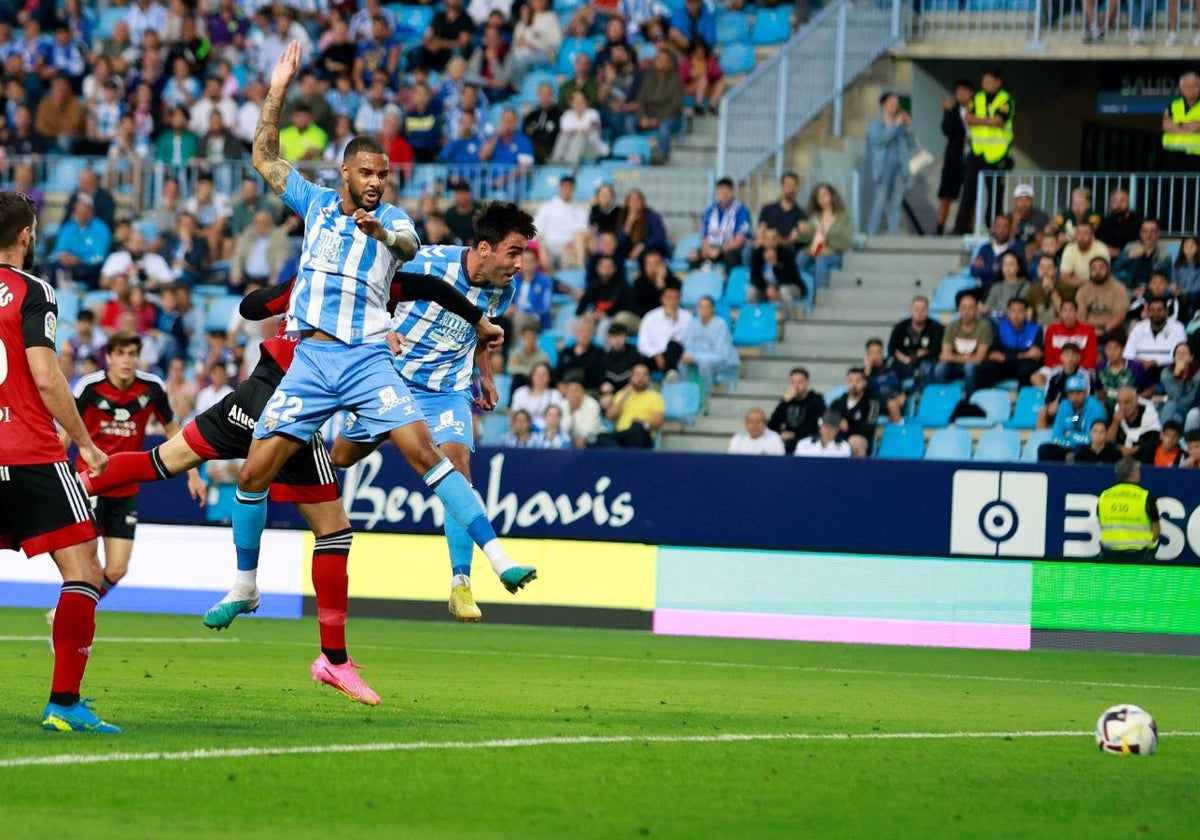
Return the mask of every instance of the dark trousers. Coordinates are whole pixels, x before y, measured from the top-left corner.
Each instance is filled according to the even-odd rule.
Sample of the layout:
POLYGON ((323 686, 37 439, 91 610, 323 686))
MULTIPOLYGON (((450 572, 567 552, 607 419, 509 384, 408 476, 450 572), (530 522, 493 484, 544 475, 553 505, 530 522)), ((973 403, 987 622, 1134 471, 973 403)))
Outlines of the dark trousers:
POLYGON ((1040 361, 1029 359, 1009 359, 1003 362, 987 360, 980 364, 976 379, 976 388, 988 388, 1005 379, 1016 379, 1020 386, 1029 385, 1031 376, 1041 367, 1040 361))
POLYGON ((1074 451, 1073 448, 1065 447, 1058 444, 1050 443, 1044 443, 1039 446, 1038 451, 1038 462, 1065 462, 1070 454, 1074 451))
POLYGON ((683 346, 679 343, 673 340, 668 343, 666 350, 661 354, 663 360, 661 366, 657 356, 649 359, 650 364, 652 371, 663 373, 677 369, 684 350, 683 346))
POLYGON ((640 423, 635 423, 626 430, 616 433, 615 437, 618 445, 622 448, 639 448, 648 449, 653 448, 654 442, 652 434, 648 428, 640 423))
POLYGON ((1157 546, 1138 550, 1116 550, 1101 547, 1100 559, 1113 562, 1137 564, 1146 564, 1155 562, 1155 557, 1157 550, 1157 546))
MULTIPOLYGON (((978 176, 981 171, 1001 171, 1008 168, 1008 158, 994 164, 988 163, 981 157, 973 154, 968 156, 964 178, 963 188, 956 219, 954 233, 958 235, 972 233, 974 228, 974 216, 978 190, 978 176)), ((985 217, 987 214, 987 200, 985 196, 985 217)), ((997 194, 1003 194, 1002 188, 997 194)))

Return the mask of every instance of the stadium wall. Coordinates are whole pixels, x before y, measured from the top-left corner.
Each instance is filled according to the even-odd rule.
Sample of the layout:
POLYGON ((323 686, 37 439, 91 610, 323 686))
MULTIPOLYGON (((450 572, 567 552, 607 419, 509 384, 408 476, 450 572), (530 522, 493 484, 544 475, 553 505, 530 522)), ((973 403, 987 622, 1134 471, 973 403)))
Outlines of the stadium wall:
MULTIPOLYGON (((640 629, 669 634, 1008 649, 1071 647, 1200 654, 1200 484, 1188 470, 1146 470, 1144 482, 1160 499, 1165 534, 1155 566, 1127 566, 1099 563, 1095 497, 1113 479, 1104 467, 818 460, 591 451, 481 451, 474 460, 475 481, 490 516, 515 556, 538 565, 541 578, 515 598, 504 591, 477 555, 475 587, 488 621, 640 629)), ((357 533, 351 560, 351 595, 356 616, 444 619, 448 574, 440 503, 389 446, 345 474, 344 499, 357 533)), ((142 523, 140 530, 130 575, 105 602, 106 608, 199 614, 226 590, 234 562, 228 528, 196 526, 201 516, 181 482, 169 482, 141 495, 142 523)), ((309 573, 311 538, 290 506, 272 504, 262 566, 263 616, 294 617, 315 612, 309 573)), ((50 606, 57 591, 53 567, 0 552, 0 606, 50 606)))

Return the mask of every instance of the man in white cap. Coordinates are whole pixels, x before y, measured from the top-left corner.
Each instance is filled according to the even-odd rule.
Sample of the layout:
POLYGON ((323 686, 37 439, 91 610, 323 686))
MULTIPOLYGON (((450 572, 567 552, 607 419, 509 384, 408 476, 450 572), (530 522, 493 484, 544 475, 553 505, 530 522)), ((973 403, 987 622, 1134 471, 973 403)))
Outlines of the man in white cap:
POLYGON ((1032 185, 1028 183, 1020 183, 1014 188, 1012 217, 1014 239, 1024 250, 1024 255, 1027 265, 1031 261, 1034 253, 1038 248, 1040 235, 1049 222, 1049 217, 1045 212, 1035 207, 1035 193, 1032 185))

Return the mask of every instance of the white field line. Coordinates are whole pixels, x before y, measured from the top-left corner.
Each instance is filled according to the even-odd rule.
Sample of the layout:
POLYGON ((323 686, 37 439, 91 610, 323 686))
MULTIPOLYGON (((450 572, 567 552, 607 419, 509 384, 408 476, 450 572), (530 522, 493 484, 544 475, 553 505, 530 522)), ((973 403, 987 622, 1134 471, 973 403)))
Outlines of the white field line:
MULTIPOLYGON (((761 742, 927 741, 932 740, 1054 738, 1083 738, 1094 733, 1074 730, 1045 730, 1040 731, 982 732, 824 733, 755 733, 682 736, 656 735, 584 736, 438 742, 433 741, 397 742, 219 749, 203 749, 173 752, 140 752, 97 754, 65 754, 52 756, 0 759, 0 768, 39 766, 63 766, 154 761, 175 762, 210 759, 364 753, 432 751, 499 750, 522 748, 622 744, 711 744, 761 742)), ((1173 732, 1160 736, 1168 738, 1200 736, 1200 732, 1173 732)))
MULTIPOLYGON (((133 644, 143 643, 148 644, 222 644, 235 643, 237 639, 227 638, 213 638, 191 637, 182 638, 160 637, 98 637, 94 639, 94 644, 128 643, 133 644)), ((0 635, 0 642, 45 642, 49 635, 0 635)))

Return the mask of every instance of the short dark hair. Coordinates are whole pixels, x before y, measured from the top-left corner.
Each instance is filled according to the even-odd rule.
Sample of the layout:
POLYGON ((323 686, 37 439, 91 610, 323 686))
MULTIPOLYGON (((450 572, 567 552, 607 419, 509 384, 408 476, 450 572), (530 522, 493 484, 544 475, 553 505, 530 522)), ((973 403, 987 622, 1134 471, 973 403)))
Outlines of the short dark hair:
POLYGON ((473 221, 473 229, 477 243, 486 242, 495 247, 512 232, 516 232, 528 239, 533 239, 537 232, 531 215, 514 203, 503 201, 495 201, 485 204, 473 221))
POLYGON ((789 372, 789 376, 798 374, 802 374, 807 378, 811 378, 809 372, 806 368, 802 367, 795 367, 789 372))
POLYGON ((628 336, 628 330, 626 326, 618 322, 615 322, 610 325, 608 332, 608 336, 621 335, 628 336))
POLYGON ((140 354, 143 344, 142 339, 140 335, 134 332, 128 331, 122 331, 114 334, 108 341, 106 347, 106 353, 110 354, 128 347, 134 347, 140 354))
POLYGON ((378 139, 364 135, 358 135, 349 141, 345 149, 343 156, 343 163, 347 163, 353 159, 358 153, 363 152, 370 154, 387 155, 386 149, 378 139))
POLYGON ((1184 433, 1184 438, 1186 442, 1200 442, 1200 429, 1193 429, 1184 433))
POLYGON ((732 178, 726 176, 719 179, 716 183, 716 187, 727 187, 733 190, 734 186, 734 182, 732 178))
POLYGON ((1100 345, 1104 346, 1114 341, 1124 346, 1127 341, 1127 336, 1122 330, 1117 329, 1104 333, 1100 338, 1100 345))
POLYGON ((875 345, 882 347, 884 346, 884 342, 880 338, 876 337, 872 337, 867 340, 865 345, 868 349, 875 345))
POLYGON ((982 75, 989 75, 997 79, 1003 79, 1003 72, 998 66, 992 66, 983 70, 982 75))
POLYGON ((310 106, 303 102, 297 102, 293 108, 293 113, 302 112, 306 113, 310 115, 313 113, 310 106))
POLYGON ((976 86, 972 81, 965 79, 959 79, 955 81, 954 86, 956 88, 962 87, 974 91, 976 86))
POLYGON ((80 310, 76 317, 76 321, 85 321, 93 323, 96 321, 96 314, 90 309, 80 309, 80 310))
POLYGON ((1030 308, 1027 300, 1023 298, 1018 296, 1019 297, 1013 297, 1008 303, 1009 308, 1015 303, 1019 304, 1026 309, 1030 308))
POLYGON ((1183 424, 1177 419, 1174 418, 1163 423, 1162 428, 1164 432, 1169 429, 1172 429, 1182 436, 1183 432, 1183 424))
POLYGON ((16 243, 20 232, 27 227, 32 228, 36 219, 36 209, 31 199, 24 193, 6 190, 0 192, 0 248, 12 248, 16 243))
POLYGON ((1078 343, 1074 342, 1066 342, 1060 349, 1060 354, 1069 350, 1082 355, 1082 349, 1078 343))
POLYGON ((955 303, 956 307, 961 304, 962 300, 968 297, 979 303, 979 294, 976 288, 961 289, 955 296, 955 303))
POLYGON ((866 373, 864 368, 860 366, 856 366, 851 368, 847 371, 847 375, 855 374, 863 376, 865 379, 866 373))

